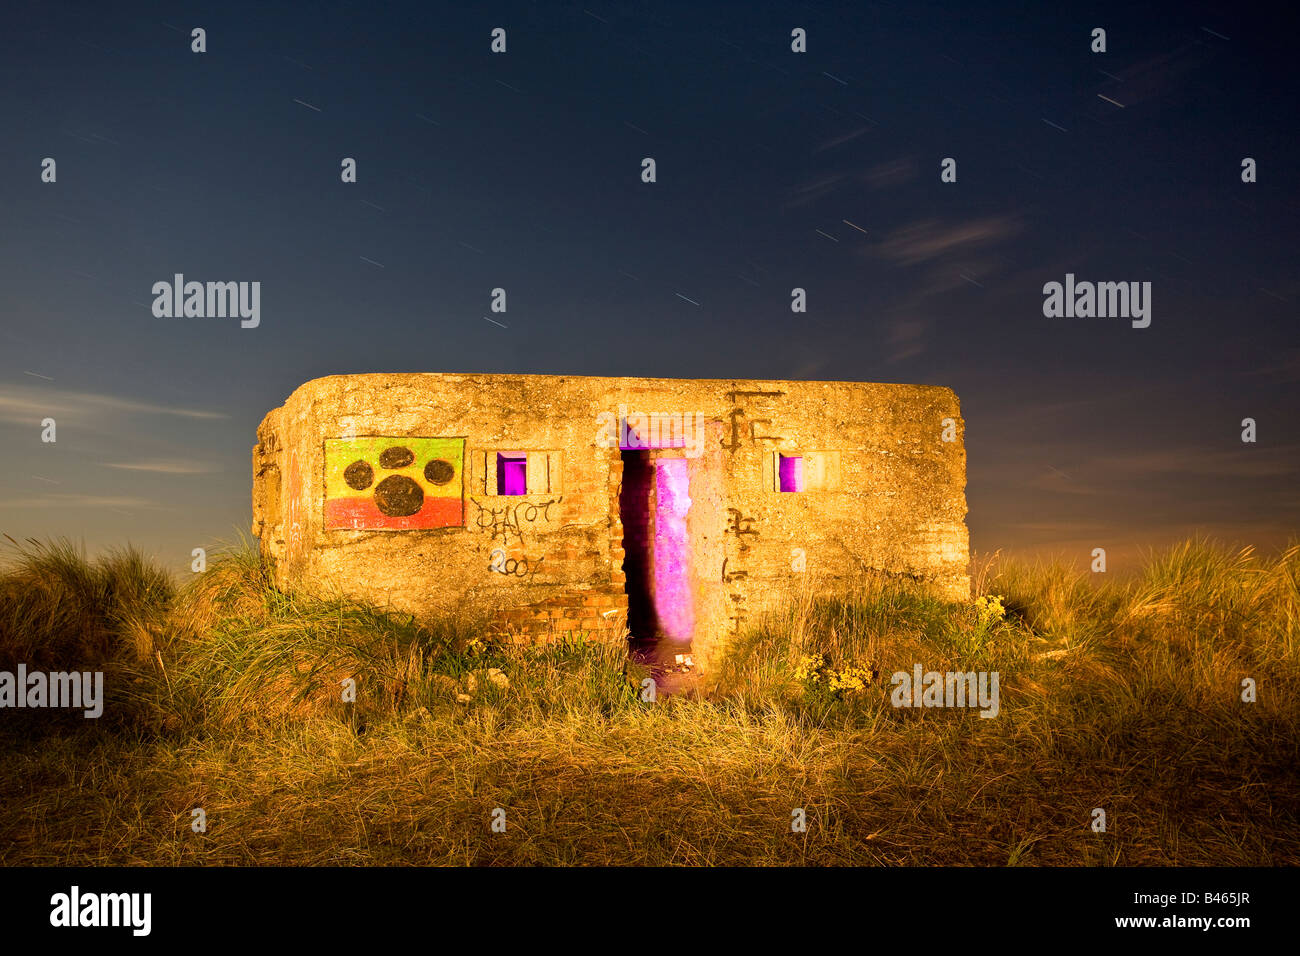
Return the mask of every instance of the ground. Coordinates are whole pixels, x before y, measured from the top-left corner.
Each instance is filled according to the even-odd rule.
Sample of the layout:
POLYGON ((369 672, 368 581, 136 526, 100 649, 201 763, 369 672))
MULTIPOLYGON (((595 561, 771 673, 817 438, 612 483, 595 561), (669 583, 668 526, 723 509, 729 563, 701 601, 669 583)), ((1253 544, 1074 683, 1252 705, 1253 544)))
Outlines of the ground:
POLYGON ((621 648, 589 643, 533 649, 484 641, 474 621, 419 621, 341 599, 329 602, 277 591, 254 550, 235 551, 181 588, 130 551, 89 563, 65 545, 27 545, 15 552, 0 580, 0 669, 103 667, 109 694, 102 719, 44 711, 0 710, 0 863, 15 864, 500 864, 1275 865, 1300 863, 1297 678, 1300 674, 1300 547, 1269 559, 1194 541, 1156 556, 1126 580, 994 561, 977 566, 975 602, 946 602, 867 578, 835 598, 803 593, 736 641, 718 667, 649 704, 638 693, 646 671, 621 648), (920 662, 925 670, 999 671, 999 715, 983 719, 975 708, 895 708, 891 678, 920 662), (356 703, 342 701, 347 680, 356 681, 356 703))

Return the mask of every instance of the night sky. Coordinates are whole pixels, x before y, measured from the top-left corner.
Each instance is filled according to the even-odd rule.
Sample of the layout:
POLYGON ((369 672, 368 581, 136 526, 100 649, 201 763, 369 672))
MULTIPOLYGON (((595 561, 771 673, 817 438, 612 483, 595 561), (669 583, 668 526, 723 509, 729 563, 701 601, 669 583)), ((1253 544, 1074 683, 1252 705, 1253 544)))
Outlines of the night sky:
POLYGON ((1297 89, 1293 30, 1245 4, 1171 4, 1161 13, 1118 4, 856 3, 581 3, 313 4, 300 11, 260 4, 6 4, 0 45, 0 530, 16 537, 71 536, 95 550, 133 541, 171 568, 188 567, 191 549, 247 534, 254 434, 260 419, 307 379, 334 373, 463 371, 924 383, 955 388, 965 416, 972 548, 1086 558, 1098 546, 1116 560, 1199 532, 1273 549, 1299 529, 1300 404, 1297 89), (261 282, 260 326, 244 330, 237 318, 155 318, 151 288, 179 272, 188 280, 261 282), (1137 330, 1124 318, 1045 318, 1043 285, 1081 280, 1152 283, 1151 326, 1137 330), (808 314, 790 312, 792 287, 807 289, 808 314), (342 158, 357 159, 357 183, 340 182, 342 158), (508 312, 488 311, 495 287, 507 289, 508 312), (207 53, 191 53, 191 28, 205 28, 207 53), (506 29, 507 53, 490 52, 492 28, 506 29), (957 182, 940 182, 943 158, 957 159, 957 182), (642 158, 656 159, 657 183, 641 182, 642 158), (1091 53, 1093 28, 1105 28, 1107 53, 1091 53), (807 30, 807 53, 790 51, 794 28, 807 30), (41 442, 43 418, 57 420, 57 442, 41 442), (1245 417, 1257 420, 1258 442, 1240 440, 1245 417), (43 158, 56 159, 56 183, 41 182, 43 158), (1244 157, 1256 160, 1258 182, 1242 183, 1244 157))

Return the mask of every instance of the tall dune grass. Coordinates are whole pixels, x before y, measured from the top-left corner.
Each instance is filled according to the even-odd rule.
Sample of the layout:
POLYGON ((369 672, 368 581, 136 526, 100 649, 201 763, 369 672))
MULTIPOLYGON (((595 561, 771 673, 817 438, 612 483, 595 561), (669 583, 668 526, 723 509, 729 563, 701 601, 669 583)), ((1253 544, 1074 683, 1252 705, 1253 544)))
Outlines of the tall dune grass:
POLYGON ((23 550, 0 576, 0 655, 69 666, 88 660, 120 661, 131 695, 114 697, 118 720, 62 722, 35 733, 5 721, 0 732, 0 863, 698 864, 1271 865, 1300 863, 1300 704, 1297 697, 1300 546, 1268 558, 1193 541, 1151 556, 1143 573, 1119 582, 1050 565, 987 561, 971 603, 943 602, 891 581, 864 576, 833 597, 804 590, 737 639, 695 692, 644 703, 623 649, 579 642, 534 648, 492 641, 474 620, 427 621, 342 599, 280 592, 255 552, 237 548, 176 590, 137 557, 88 563, 69 551, 23 550), (1001 713, 893 707, 890 676, 920 663, 927 670, 999 670, 1001 713), (204 807, 212 826, 200 836, 189 827, 193 807, 204 807), (490 813, 507 811, 507 833, 491 832, 490 813), (789 829, 796 807, 808 817, 806 834, 789 829), (356 703, 344 703, 340 687, 355 679, 356 703), (1090 827, 1097 808, 1106 812, 1106 832, 1090 827), (1254 704, 1241 699, 1248 679, 1258 691, 1254 704))
POLYGON ((152 657, 152 642, 147 639, 150 630, 158 627, 168 612, 174 589, 170 578, 134 549, 113 550, 95 562, 87 561, 83 551, 67 540, 15 542, 11 537, 12 552, 0 580, 0 666, 9 669, 21 661, 35 668, 83 667, 131 657, 152 657))

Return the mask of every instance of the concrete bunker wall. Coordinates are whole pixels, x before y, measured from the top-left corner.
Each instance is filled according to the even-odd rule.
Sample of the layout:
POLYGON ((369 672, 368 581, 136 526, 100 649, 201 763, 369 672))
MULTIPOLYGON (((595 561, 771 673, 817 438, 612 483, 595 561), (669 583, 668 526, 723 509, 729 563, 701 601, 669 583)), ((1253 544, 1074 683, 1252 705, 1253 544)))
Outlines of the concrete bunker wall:
POLYGON ((307 382, 261 423, 254 453, 254 530, 281 586, 345 593, 418 614, 476 613, 528 639, 545 640, 584 630, 606 640, 621 640, 629 606, 622 516, 629 503, 623 464, 642 469, 641 547, 668 565, 656 521, 683 538, 672 577, 648 572, 645 587, 688 594, 689 613, 675 624, 692 630, 696 659, 707 665, 729 636, 795 585, 811 580, 827 587, 866 568, 913 578, 947 597, 969 596, 963 431, 957 397, 946 388, 855 383, 642 379, 523 375, 383 374, 328 377, 307 382), (684 415, 689 447, 648 448, 634 461, 620 444, 636 444, 651 416, 684 415), (674 497, 682 518, 654 514, 656 500, 674 497), (942 441, 944 418, 955 420, 955 441, 942 441), (656 478, 678 490, 655 494, 656 478))

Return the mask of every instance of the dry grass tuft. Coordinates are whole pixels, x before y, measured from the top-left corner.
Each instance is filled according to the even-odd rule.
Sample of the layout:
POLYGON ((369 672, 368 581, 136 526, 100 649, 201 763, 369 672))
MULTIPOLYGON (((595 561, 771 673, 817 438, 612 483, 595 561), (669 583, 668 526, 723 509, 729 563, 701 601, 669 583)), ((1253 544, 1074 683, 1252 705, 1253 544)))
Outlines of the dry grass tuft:
POLYGON ((973 603, 938 602, 894 581, 864 576, 830 599, 806 589, 735 642, 698 694, 642 704, 623 649, 580 643, 534 648, 487 641, 473 621, 430 622, 349 601, 280 593, 250 548, 226 554, 179 592, 130 551, 91 565, 64 545, 30 546, 0 577, 0 651, 6 659, 82 668, 105 661, 116 685, 103 721, 53 721, 39 729, 4 722, 0 750, 0 862, 8 864, 696 864, 1267 865, 1300 863, 1300 703, 1293 691, 1300 674, 1300 546, 1269 559, 1196 540, 1151 557, 1143 575, 1103 584, 1058 566, 982 561, 973 603), (927 670, 998 670, 1000 713, 892 707, 890 676, 919 662, 927 670), (494 807, 507 809, 507 833, 490 832, 494 807), (207 811, 208 833, 189 830, 194 807, 207 811), (1107 833, 1088 827, 1095 807, 1107 810, 1107 833), (343 679, 357 681, 356 704, 341 701, 343 679), (807 833, 790 831, 795 807, 807 814, 807 833), (1259 689, 1257 703, 1241 701, 1246 677, 1259 689))

